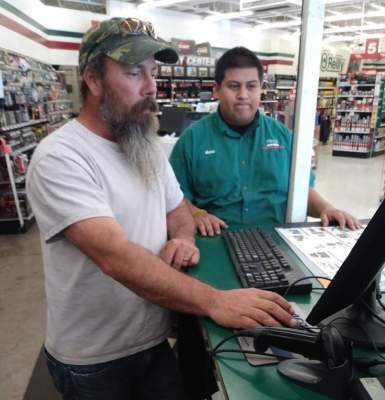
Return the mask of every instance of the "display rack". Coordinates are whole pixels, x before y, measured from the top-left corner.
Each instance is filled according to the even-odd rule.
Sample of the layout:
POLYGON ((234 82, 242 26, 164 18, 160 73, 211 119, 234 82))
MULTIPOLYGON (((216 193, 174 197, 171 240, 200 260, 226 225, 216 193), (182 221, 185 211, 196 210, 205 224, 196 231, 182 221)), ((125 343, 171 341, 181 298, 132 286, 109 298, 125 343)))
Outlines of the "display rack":
POLYGON ((25 232, 33 221, 33 214, 26 195, 25 186, 25 178, 29 161, 35 148, 40 140, 71 117, 71 103, 68 99, 65 84, 64 75, 56 71, 52 66, 22 55, 0 49, 0 233, 25 232))
POLYGON ((201 92, 210 92, 212 95, 214 84, 214 80, 210 78, 198 78, 181 77, 177 78, 157 78, 157 102, 160 104, 180 102, 195 103, 201 101, 200 96, 201 92))
POLYGON ((359 75, 355 76, 346 74, 340 76, 338 87, 338 92, 336 104, 336 117, 333 135, 333 155, 366 158, 383 153, 385 149, 382 145, 383 138, 378 135, 377 124, 379 109, 379 98, 380 90, 383 80, 383 75, 379 74, 375 75, 359 75))
POLYGON ((317 100, 317 121, 315 131, 315 139, 320 142, 324 144, 328 143, 332 133, 335 119, 336 100, 337 90, 337 78, 329 78, 323 77, 319 79, 318 93, 317 100))

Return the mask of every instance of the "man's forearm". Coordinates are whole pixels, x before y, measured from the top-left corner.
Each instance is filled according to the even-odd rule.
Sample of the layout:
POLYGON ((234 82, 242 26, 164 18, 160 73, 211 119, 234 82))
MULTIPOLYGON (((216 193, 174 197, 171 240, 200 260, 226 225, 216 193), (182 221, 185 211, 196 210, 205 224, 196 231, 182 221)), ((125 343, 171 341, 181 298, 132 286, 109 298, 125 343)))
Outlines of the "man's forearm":
POLYGON ((328 208, 333 208, 333 206, 323 198, 322 197, 317 191, 311 188, 309 190, 307 215, 312 217, 319 218, 322 211, 323 211, 328 208))
POLYGON ((191 240, 195 243, 195 238, 196 229, 195 224, 188 205, 184 199, 181 204, 167 215, 167 224, 168 234, 170 239, 177 238, 182 238, 186 239, 191 240))
POLYGON ((151 302, 180 311, 210 316, 211 304, 217 290, 172 268, 159 258, 143 247, 127 240, 121 228, 112 218, 93 218, 73 225, 66 229, 65 236, 81 251, 93 260, 103 272, 144 298, 151 302))

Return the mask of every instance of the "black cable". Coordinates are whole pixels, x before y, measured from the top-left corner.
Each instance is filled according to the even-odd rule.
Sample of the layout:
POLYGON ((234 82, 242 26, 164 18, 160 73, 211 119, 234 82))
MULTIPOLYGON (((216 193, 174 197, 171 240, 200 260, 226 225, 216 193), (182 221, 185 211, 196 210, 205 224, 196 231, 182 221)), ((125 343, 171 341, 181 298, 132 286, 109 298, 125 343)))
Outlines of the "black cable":
POLYGON ((377 315, 373 309, 364 301, 361 298, 360 303, 371 315, 373 317, 379 321, 383 324, 385 325, 385 320, 377 315))
POLYGON ((211 353, 214 354, 215 354, 218 348, 231 339, 241 337, 253 337, 253 332, 259 328, 255 328, 255 330, 243 330, 236 333, 227 337, 222 340, 212 349, 211 353))
POLYGON ((215 352, 216 353, 211 352, 211 356, 213 357, 219 354, 220 353, 238 353, 256 355, 265 356, 273 358, 279 358, 279 360, 289 359, 293 359, 293 357, 288 357, 280 355, 271 354, 267 353, 261 353, 254 351, 247 350, 229 349, 220 349, 215 352))
POLYGON ((385 306, 383 302, 382 304, 382 302, 378 297, 377 301, 383 310, 385 311, 385 306))
POLYGON ((290 284, 283 294, 283 298, 284 296, 285 298, 292 288, 294 286, 298 283, 304 280, 311 279, 324 279, 329 281, 330 283, 331 279, 330 278, 323 276, 318 276, 312 275, 310 276, 306 276, 296 280, 290 284))
MULTIPOLYGON (((385 357, 382 355, 373 339, 370 335, 362 326, 355 324, 355 327, 362 331, 366 337, 367 337, 371 344, 373 349, 378 356, 382 359, 385 360, 385 357)), ((344 320, 350 323, 351 325, 351 320, 347 319, 349 318, 341 317, 336 317, 336 318, 330 321, 327 325, 327 326, 331 325, 341 334, 342 338, 343 336, 340 332, 336 326, 332 325, 332 323, 338 320, 344 320)))

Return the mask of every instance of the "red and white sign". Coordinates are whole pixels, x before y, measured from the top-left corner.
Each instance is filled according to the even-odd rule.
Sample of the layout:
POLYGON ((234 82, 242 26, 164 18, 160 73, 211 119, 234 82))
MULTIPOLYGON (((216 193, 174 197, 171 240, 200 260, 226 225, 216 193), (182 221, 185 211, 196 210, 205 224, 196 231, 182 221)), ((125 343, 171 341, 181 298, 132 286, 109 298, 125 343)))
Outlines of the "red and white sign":
POLYGON ((380 58, 379 49, 379 39, 377 38, 374 38, 370 39, 366 39, 365 46, 365 50, 363 54, 363 58, 368 59, 376 59, 380 58))

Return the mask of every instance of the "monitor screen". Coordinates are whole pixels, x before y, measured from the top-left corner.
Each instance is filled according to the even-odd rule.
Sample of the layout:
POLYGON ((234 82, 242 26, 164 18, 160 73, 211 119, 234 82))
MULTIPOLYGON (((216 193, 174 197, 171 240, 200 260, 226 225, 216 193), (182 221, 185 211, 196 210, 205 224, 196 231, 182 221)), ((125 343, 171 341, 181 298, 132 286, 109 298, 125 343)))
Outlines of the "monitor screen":
POLYGON ((186 113, 183 125, 183 130, 184 130, 192 124, 208 114, 207 112, 190 112, 186 113))
POLYGON ((162 114, 160 118, 160 122, 159 133, 162 134, 174 134, 179 135, 183 131, 184 127, 185 119, 186 114, 189 112, 188 109, 179 107, 163 107, 162 114))
POLYGON ((342 335, 352 340, 359 345, 370 347, 374 341, 378 347, 385 347, 385 322, 380 321, 385 319, 385 312, 377 297, 380 275, 385 259, 385 247, 384 243, 385 233, 385 200, 380 206, 345 260, 330 284, 312 310, 307 319, 310 324, 318 324, 323 325, 332 324, 340 331, 342 335))

